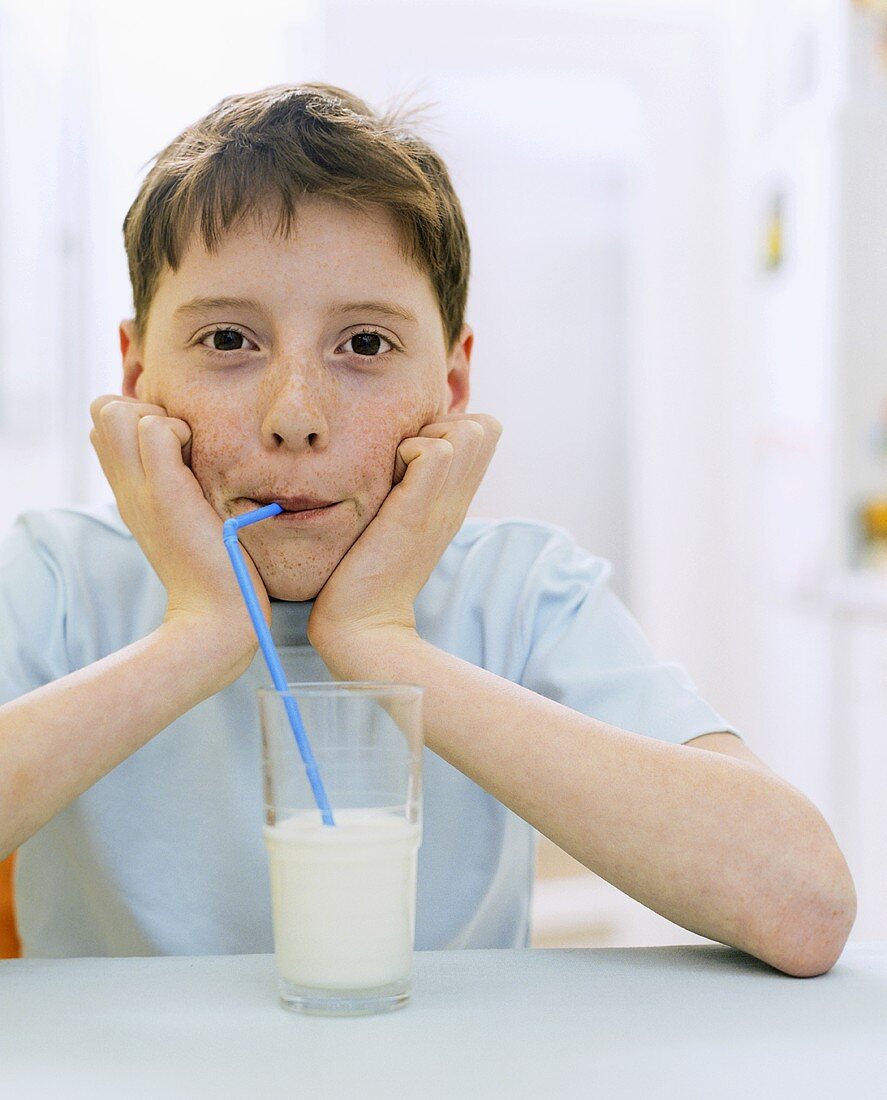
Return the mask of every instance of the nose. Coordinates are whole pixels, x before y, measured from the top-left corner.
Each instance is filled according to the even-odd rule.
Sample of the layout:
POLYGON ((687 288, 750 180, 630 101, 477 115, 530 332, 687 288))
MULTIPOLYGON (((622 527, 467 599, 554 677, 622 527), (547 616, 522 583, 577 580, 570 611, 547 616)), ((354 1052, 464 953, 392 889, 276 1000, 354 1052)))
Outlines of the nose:
POLYGON ((328 443, 329 431, 324 409, 326 394, 321 371, 302 366, 294 366, 291 362, 268 370, 263 382, 261 436, 263 445, 271 450, 286 447, 298 450, 305 447, 322 449, 328 443))

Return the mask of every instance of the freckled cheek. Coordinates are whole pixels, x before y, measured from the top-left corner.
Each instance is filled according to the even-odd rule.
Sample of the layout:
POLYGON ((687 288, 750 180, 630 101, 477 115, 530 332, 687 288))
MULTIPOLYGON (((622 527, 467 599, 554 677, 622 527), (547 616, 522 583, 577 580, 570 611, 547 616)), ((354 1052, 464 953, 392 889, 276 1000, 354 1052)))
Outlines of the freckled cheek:
MULTIPOLYGON (((338 457, 334 464, 344 475, 344 485, 325 485, 326 490, 341 492, 357 499, 359 513, 366 523, 374 516, 392 487, 397 448, 403 439, 416 435, 422 426, 435 420, 439 399, 436 388, 428 386, 417 392, 405 395, 401 391, 395 400, 356 407, 337 425, 332 425, 331 451, 338 457), (343 451, 350 456, 343 463, 340 457, 343 451)), ((239 472, 239 476, 255 462, 255 438, 258 427, 245 425, 241 408, 234 408, 225 403, 208 403, 204 394, 197 401, 180 394, 165 404, 169 414, 185 420, 192 429, 191 468, 207 499, 222 516, 227 514, 222 507, 226 499, 244 488, 233 474, 239 472)))
POLYGON ((368 512, 370 516, 374 515, 392 488, 398 446, 405 438, 414 437, 424 425, 434 421, 437 404, 437 393, 413 395, 412 399, 395 407, 379 410, 378 414, 363 423, 360 433, 364 439, 361 480, 368 512))
POLYGON ((208 501, 218 508, 230 492, 226 479, 226 471, 243 467, 243 457, 241 453, 247 439, 242 420, 229 410, 202 408, 189 416, 186 412, 178 414, 191 425, 192 433, 191 468, 208 501))

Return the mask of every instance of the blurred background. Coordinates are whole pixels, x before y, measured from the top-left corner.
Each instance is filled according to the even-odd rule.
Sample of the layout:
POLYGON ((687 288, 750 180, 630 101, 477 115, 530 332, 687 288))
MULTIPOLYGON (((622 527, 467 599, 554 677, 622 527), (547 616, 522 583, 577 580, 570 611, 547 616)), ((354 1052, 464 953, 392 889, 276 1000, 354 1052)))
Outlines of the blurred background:
MULTIPOLYGON (((121 4, 110 0, 0 1, 0 389, 0 533, 27 507, 93 505, 111 496, 89 441, 89 401, 120 386, 119 321, 133 313, 121 224, 155 153, 223 97, 280 82, 319 80, 346 87, 379 109, 396 100, 434 104, 417 128, 448 163, 472 236, 473 265, 467 319, 475 331, 470 410, 491 412, 506 428, 471 515, 530 517, 563 525, 589 551, 613 561, 613 587, 640 623, 661 659, 682 663, 706 700, 742 731, 749 748, 820 807, 849 861, 860 899, 853 939, 887 939, 887 243, 887 1, 549 0, 270 0, 121 4)), ((706 943, 629 899, 542 839, 534 901, 535 946, 706 943)))

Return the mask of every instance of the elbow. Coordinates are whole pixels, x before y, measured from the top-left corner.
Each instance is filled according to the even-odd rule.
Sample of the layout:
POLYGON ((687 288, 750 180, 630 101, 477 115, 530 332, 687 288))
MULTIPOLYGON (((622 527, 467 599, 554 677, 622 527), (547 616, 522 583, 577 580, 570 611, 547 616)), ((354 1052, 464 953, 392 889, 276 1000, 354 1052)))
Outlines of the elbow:
POLYGON ((789 976, 806 978, 824 975, 835 965, 844 950, 857 916, 857 896, 852 874, 836 839, 818 810, 808 802, 812 817, 799 818, 783 849, 779 869, 770 881, 769 902, 765 909, 758 908, 753 939, 766 946, 764 951, 751 953, 789 976))
POLYGON ((792 908, 792 921, 784 922, 774 950, 760 958, 789 976, 803 978, 815 977, 827 973, 841 956, 857 916, 857 897, 855 887, 849 871, 844 863, 844 872, 830 890, 821 892, 792 908))

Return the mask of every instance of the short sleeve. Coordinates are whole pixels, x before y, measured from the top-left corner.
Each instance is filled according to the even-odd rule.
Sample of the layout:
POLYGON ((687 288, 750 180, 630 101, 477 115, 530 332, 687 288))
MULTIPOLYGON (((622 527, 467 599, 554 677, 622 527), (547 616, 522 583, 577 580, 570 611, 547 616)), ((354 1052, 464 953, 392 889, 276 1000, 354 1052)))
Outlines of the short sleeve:
POLYGON ((66 626, 66 601, 63 571, 47 540, 38 533, 33 514, 25 513, 0 541, 0 705, 67 674, 69 669, 65 640, 66 626))
POLYGON ((527 636, 528 655, 520 682, 527 687, 566 706, 624 730, 680 744, 706 732, 740 733, 701 698, 686 671, 676 663, 658 661, 640 626, 609 586, 612 564, 579 548, 565 530, 553 528, 554 533, 535 561, 522 592, 520 623, 527 636))

